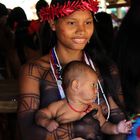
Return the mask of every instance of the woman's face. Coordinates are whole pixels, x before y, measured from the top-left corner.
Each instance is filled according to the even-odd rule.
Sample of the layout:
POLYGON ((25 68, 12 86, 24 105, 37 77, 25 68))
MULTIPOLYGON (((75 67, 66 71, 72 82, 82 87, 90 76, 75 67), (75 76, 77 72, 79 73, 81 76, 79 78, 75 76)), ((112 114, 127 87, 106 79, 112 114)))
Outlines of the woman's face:
POLYGON ((75 50, 80 50, 84 49, 85 45, 87 44, 90 39, 92 35, 94 30, 93 17, 90 11, 85 11, 79 10, 77 11, 76 11, 70 15, 59 19, 58 20, 57 22, 53 22, 53 25, 51 26, 53 31, 56 31, 57 39, 58 37, 57 43, 57 47, 65 48, 75 50))

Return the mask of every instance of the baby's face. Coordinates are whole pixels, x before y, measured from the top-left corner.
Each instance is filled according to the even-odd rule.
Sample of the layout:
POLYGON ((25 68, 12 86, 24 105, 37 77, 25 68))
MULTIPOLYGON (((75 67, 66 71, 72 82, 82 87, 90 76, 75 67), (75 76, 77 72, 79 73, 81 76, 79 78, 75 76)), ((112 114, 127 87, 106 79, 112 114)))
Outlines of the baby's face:
POLYGON ((97 92, 98 92, 97 88, 98 80, 97 75, 93 72, 88 73, 90 72, 88 72, 85 77, 81 78, 80 82, 79 95, 81 98, 81 102, 85 103, 86 104, 90 104, 94 102, 96 100, 97 96, 97 92))

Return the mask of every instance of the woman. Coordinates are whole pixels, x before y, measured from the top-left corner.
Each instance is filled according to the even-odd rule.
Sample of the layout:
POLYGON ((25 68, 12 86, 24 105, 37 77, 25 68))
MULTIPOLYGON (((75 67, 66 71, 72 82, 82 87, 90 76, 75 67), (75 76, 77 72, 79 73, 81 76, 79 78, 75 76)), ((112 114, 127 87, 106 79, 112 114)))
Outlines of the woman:
MULTIPOLYGON (((45 9, 42 9, 40 13, 42 20, 47 22, 45 26, 50 25, 50 39, 46 36, 47 43, 48 49, 47 47, 48 54, 35 61, 25 65, 21 71, 20 82, 20 95, 18 115, 18 120, 21 133, 24 140, 57 140, 61 139, 65 140, 78 139, 84 139, 84 136, 88 137, 88 139, 96 140, 101 139, 102 135, 100 132, 99 122, 92 117, 91 114, 86 115, 83 119, 68 124, 62 125, 55 131, 52 133, 50 133, 44 129, 36 125, 34 120, 34 116, 37 110, 43 108, 47 106, 51 103, 55 101, 60 100, 65 97, 61 83, 61 69, 68 63, 74 60, 84 61, 97 71, 99 78, 99 87, 100 95, 97 102, 101 104, 103 112, 107 119, 114 120, 112 121, 117 122, 124 119, 124 115, 118 107, 119 103, 117 98, 118 94, 121 96, 120 86, 119 82, 116 68, 109 59, 102 54, 102 50, 99 45, 95 33, 94 35, 95 27, 93 19, 94 12, 97 12, 98 8, 98 2, 95 0, 75 0, 52 0, 51 6, 45 9), (106 94, 107 98, 103 98, 106 94), (116 102, 115 104, 114 99, 116 102)), ((122 139, 122 136, 116 135, 119 140, 122 139)), ((49 30, 49 27, 45 28, 49 30)))

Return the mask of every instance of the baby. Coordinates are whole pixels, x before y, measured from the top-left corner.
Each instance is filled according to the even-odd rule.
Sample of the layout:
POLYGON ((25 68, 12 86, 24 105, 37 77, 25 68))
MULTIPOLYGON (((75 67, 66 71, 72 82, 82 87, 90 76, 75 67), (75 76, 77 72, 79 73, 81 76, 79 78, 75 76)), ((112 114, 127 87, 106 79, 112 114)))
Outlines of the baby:
POLYGON ((75 121, 80 119, 86 115, 88 113, 93 110, 97 113, 92 116, 99 121, 101 128, 101 130, 105 133, 109 134, 130 133, 131 129, 131 121, 128 121, 124 120, 120 122, 116 125, 109 122, 104 118, 101 108, 95 101, 97 97, 98 91, 97 84, 98 86, 98 78, 96 72, 89 66, 83 62, 79 61, 73 61, 68 64, 65 67, 62 74, 62 83, 66 98, 50 104, 48 107, 39 110, 36 114, 36 123, 41 126, 45 128, 50 132, 51 132, 58 128, 60 123, 61 124, 62 124, 75 121))

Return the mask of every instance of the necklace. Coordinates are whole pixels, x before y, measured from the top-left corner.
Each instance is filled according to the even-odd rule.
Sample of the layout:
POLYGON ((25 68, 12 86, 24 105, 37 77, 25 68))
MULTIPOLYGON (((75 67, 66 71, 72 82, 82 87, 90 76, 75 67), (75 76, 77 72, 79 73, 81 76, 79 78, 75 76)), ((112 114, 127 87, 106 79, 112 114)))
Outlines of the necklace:
POLYGON ((87 113, 88 110, 90 106, 89 104, 86 109, 81 111, 80 111, 76 109, 68 102, 67 103, 71 110, 73 110, 75 112, 79 113, 83 113, 83 112, 87 113))
POLYGON ((51 69, 55 78, 59 91, 60 95, 59 93, 60 97, 60 99, 61 99, 65 98, 64 89, 63 91, 62 84, 62 80, 61 73, 62 67, 61 66, 58 58, 55 50, 55 47, 51 50, 50 55, 50 61, 51 69))

